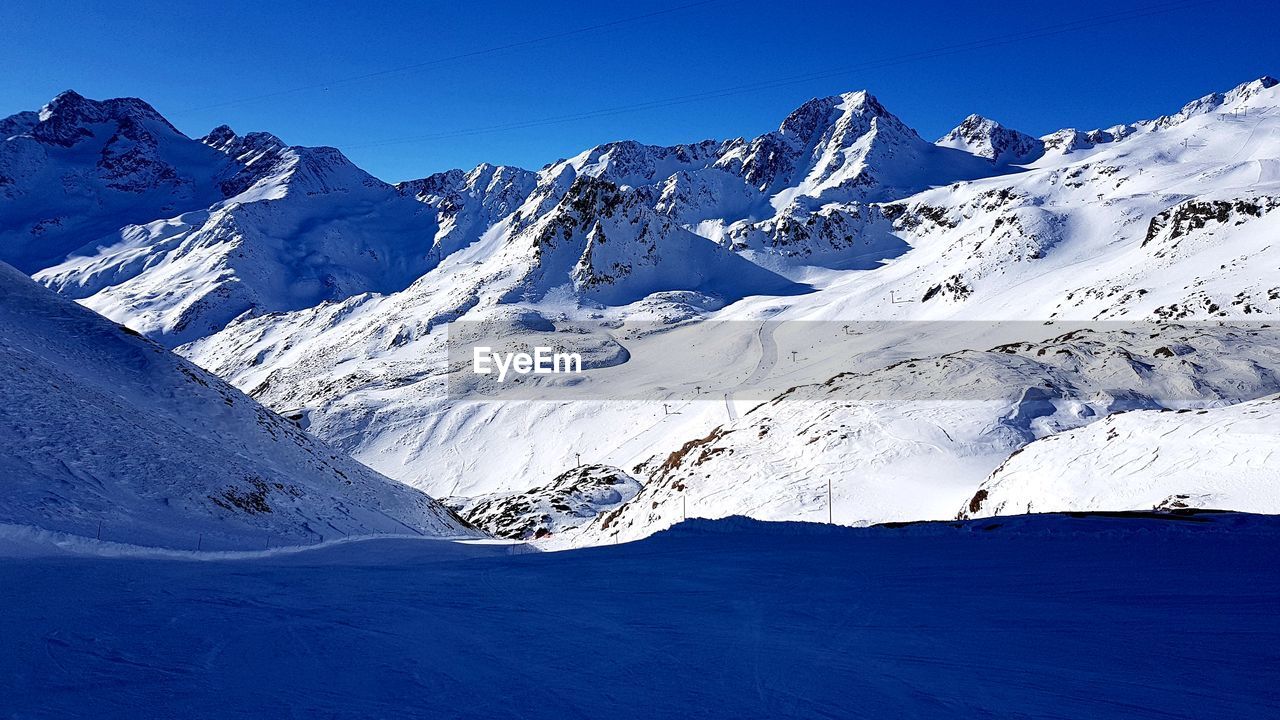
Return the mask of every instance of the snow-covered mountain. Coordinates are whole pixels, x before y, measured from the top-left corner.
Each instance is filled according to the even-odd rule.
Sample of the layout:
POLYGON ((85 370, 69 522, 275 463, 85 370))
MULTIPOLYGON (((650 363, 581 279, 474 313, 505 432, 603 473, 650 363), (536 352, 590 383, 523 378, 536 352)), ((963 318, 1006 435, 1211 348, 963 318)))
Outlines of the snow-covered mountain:
MULTIPOLYGON (((1109 509, 1114 498, 1091 491, 1062 468, 1077 446, 1057 439, 1096 436, 1099 420, 1232 405, 1280 391, 1280 330, 1251 324, 1243 328, 1146 324, 1103 331, 1079 330, 1039 341, 1005 343, 982 352, 966 350, 929 357, 915 357, 869 371, 841 373, 823 382, 791 388, 731 420, 637 464, 635 474, 648 480, 634 501, 600 517, 580 534, 590 542, 605 538, 634 539, 679 521, 685 514, 715 518, 742 514, 770 520, 800 519, 860 524, 918 518, 947 518, 974 495, 974 488, 1013 453, 1024 452, 1007 461, 1020 475, 1009 492, 1021 500, 1035 495, 1040 484, 1061 489, 1060 496, 1046 497, 1044 510, 1109 509), (1080 508, 1065 500, 1068 487, 1080 491, 1080 508), (1051 459, 1032 451, 1039 447, 1060 449, 1051 459)), ((1248 483, 1254 494, 1233 497, 1239 504, 1266 513, 1280 506, 1280 457, 1270 458, 1271 441, 1240 461, 1256 469, 1248 483)), ((1115 445, 1126 461, 1160 452, 1135 431, 1134 442, 1115 445)), ((1116 483, 1115 497, 1126 496, 1125 479, 1096 468, 1097 484, 1116 483)), ((1203 452, 1214 446, 1192 444, 1185 453, 1199 447, 1206 464, 1228 465, 1227 458, 1203 452)), ((1240 443, 1259 442, 1268 430, 1264 423, 1240 443)), ((928 325, 911 323, 903 332, 928 332, 928 325)), ((1008 512, 1024 512, 1024 505, 1000 504, 1008 512)), ((1195 487, 1213 487, 1215 479, 1207 477, 1195 487)), ((1149 509, 1176 489, 1137 509, 1149 509)), ((1177 464, 1177 453, 1167 453, 1170 463, 1177 464)), ((1130 501, 1117 509, 1135 509, 1130 501)))
POLYGON ((1256 512, 1280 513, 1278 439, 1280 435, 1280 397, 1273 396, 1229 406, 1194 410, 1143 410, 1113 415, 1083 428, 1038 439, 1004 461, 960 509, 959 518, 1038 512, 1094 510, 1164 510, 1186 508, 1252 507, 1256 512))
POLYGON ((434 213, 356 167, 334 148, 290 147, 266 132, 238 136, 224 125, 197 141, 182 135, 149 106, 135 98, 94 102, 68 91, 34 115, 21 113, 4 121, 10 132, 0 146, 0 257, 34 273, 41 282, 169 346, 209 335, 239 315, 297 309, 370 291, 387 292, 403 288, 429 268, 428 250, 437 227, 434 213))
POLYGON ((802 290, 793 283, 680 226, 675 220, 648 207, 644 194, 590 175, 576 178, 560 201, 531 225, 511 237, 510 244, 528 259, 516 284, 502 295, 501 301, 541 300, 562 287, 586 301, 619 306, 639 301, 655 293, 675 290, 698 291, 728 303, 752 294, 790 294, 802 290))
POLYGON ((985 158, 995 165, 1024 164, 1034 161, 1044 154, 1045 145, 1044 141, 1005 127, 993 120, 974 114, 969 116, 959 125, 936 142, 940 146, 954 148, 985 158))
POLYGON ((65 261, 36 273, 37 280, 171 346, 216 332, 237 316, 298 309, 371 291, 388 292, 405 287, 429 268, 428 247, 437 228, 433 213, 352 165, 340 152, 331 148, 292 148, 270 135, 255 133, 239 139, 223 128, 203 140, 223 150, 241 169, 219 186, 232 196, 208 208, 121 229, 118 233, 94 241, 65 261))
POLYGON ((0 378, 0 434, 6 439, 0 453, 0 521, 136 544, 189 549, 261 548, 265 544, 308 544, 352 535, 405 534, 466 537, 478 535, 425 494, 385 478, 325 445, 222 381, 155 344, 39 286, 8 265, 0 264, 0 378))
POLYGON ((231 170, 227 157, 184 136, 147 103, 132 97, 96 102, 67 90, 38 111, 26 111, 0 120, 0 258, 29 273, 62 261, 71 252, 130 223, 142 223, 209 206, 223 197, 216 180, 231 170))
MULTIPOLYGON (((976 115, 930 144, 865 91, 810 100, 762 136, 657 147, 629 141, 604 144, 535 171, 486 165, 388 186, 355 169, 336 150, 289 148, 269 135, 216 130, 201 141, 153 129, 160 159, 184 149, 200 162, 170 163, 198 192, 180 202, 162 179, 136 214, 113 199, 96 216, 58 192, 45 192, 49 206, 100 234, 54 245, 38 260, 30 231, 0 237, 0 257, 22 259, 39 280, 180 352, 379 471, 439 496, 513 498, 582 461, 624 468, 646 488, 586 528, 577 540, 646 535, 675 518, 673 484, 689 488, 689 512, 822 519, 829 476, 839 522, 951 517, 995 467, 1021 446, 1126 409, 1172 407, 1152 392, 1177 386, 1180 403, 1207 407, 1276 392, 1271 344, 1237 342, 1194 323, 1273 320, 1280 316, 1280 92, 1268 77, 1191 102, 1175 114, 1093 130, 1064 129, 1037 139, 976 115), (589 371, 580 386, 600 389, 591 400, 463 401, 446 394, 448 326, 459 319, 522 328, 589 322, 616 347, 617 362, 589 371), (865 403, 879 383, 905 382, 903 359, 947 358, 932 382, 1009 383, 980 403, 865 403), (1088 366, 1065 368, 1016 348, 1045 349, 1066 328, 1112 320, 1184 324, 1155 331, 1150 341, 1102 330, 1113 355, 1068 342, 1058 349, 1092 358, 1088 366), (789 400, 746 414, 791 385, 820 384, 837 375, 870 384, 853 408, 789 400), (841 344, 823 345, 807 324, 887 320, 896 329, 867 335, 855 354, 841 344), (1042 333, 954 332, 920 322, 1053 321, 1042 333), (687 392, 705 379, 741 378, 723 397, 689 403, 687 392), (1047 402, 1055 408, 1022 427, 1008 418, 1047 402), (1200 354, 1175 361, 1155 353, 1185 341, 1200 354), (636 321, 655 323, 676 332, 633 332, 636 321), (1047 383, 1057 396, 1023 395, 1047 383), (662 468, 684 446, 689 460, 662 468), (688 368, 671 383, 670 365, 688 368), (728 322, 750 331, 718 332, 728 322)), ((5 119, 0 211, 33 218, 32 201, 12 188, 48 188, 52 171, 26 172, 16 160, 39 149, 57 158, 57 173, 94 178, 95 193, 116 198, 91 163, 110 134, 77 115, 41 131, 48 109, 5 119)), ((107 101, 94 107, 132 107, 137 101, 107 101)))

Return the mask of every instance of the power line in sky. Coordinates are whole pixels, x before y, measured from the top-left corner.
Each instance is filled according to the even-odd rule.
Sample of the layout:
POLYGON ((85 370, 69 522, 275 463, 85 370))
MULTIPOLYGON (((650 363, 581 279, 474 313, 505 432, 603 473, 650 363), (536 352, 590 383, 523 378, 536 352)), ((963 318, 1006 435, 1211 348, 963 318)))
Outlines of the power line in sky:
POLYGON ((531 128, 673 106, 804 83, 864 71, 1033 40, 1121 22, 1213 4, 1214 0, 1194 0, 1189 2, 1175 2, 1096 16, 1086 19, 1052 25, 1021 32, 1006 34, 899 55, 880 58, 841 68, 784 77, 714 90, 595 110, 523 121, 412 136, 405 136, 341 146, 347 150, 383 147, 393 145, 418 143, 531 128))

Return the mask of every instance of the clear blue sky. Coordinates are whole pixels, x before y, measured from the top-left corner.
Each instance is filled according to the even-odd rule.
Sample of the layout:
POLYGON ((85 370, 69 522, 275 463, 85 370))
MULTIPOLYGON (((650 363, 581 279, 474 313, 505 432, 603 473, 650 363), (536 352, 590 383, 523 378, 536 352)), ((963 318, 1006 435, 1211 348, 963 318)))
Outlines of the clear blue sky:
POLYGON ((1159 115, 1193 98, 1265 74, 1280 75, 1280 43, 1275 42, 1275 0, 1217 1, 1114 22, 1105 17, 1129 10, 1186 6, 1186 1, 1053 3, 967 2, 734 1, 658 0, 651 2, 376 2, 225 0, 220 2, 19 0, 6 4, 0 23, 0 115, 37 108, 62 89, 72 88, 90 97, 139 96, 149 101, 185 132, 196 137, 223 122, 242 132, 267 129, 293 144, 337 146, 373 174, 394 181, 485 161, 535 167, 601 142, 628 137, 658 144, 755 134, 774 128, 788 112, 807 98, 866 88, 930 140, 974 111, 1035 135, 1067 126, 1088 128, 1159 115), (479 129, 566 116, 572 120, 485 133, 479 129), (1072 30, 1020 41, 1017 34, 1076 22, 1072 30), (958 52, 936 50, 994 38, 1000 43, 958 52), (655 101, 654 106, 586 117, 575 116, 655 101), (756 86, 688 103, 667 100, 756 86), (433 136, 417 142, 382 142, 433 136))

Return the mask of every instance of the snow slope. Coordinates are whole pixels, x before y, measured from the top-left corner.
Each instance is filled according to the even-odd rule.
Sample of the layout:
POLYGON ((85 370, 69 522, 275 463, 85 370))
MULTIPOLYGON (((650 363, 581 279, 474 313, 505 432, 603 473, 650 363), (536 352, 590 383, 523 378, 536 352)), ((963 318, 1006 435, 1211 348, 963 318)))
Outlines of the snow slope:
POLYGON ((1251 507, 1257 512, 1280 513, 1280 397, 1273 396, 1231 406, 1196 410, 1145 410, 1113 415, 1086 427, 1047 437, 1029 444, 1000 465, 960 510, 960 518, 1038 511, 1089 510, 1140 510, 1190 507, 1211 508, 1251 507))
POLYGON ((573 552, 490 557, 460 553, 457 544, 405 539, 374 539, 294 553, 235 559, 63 556, 0 558, 0 637, 0 714, 17 717, 135 718, 141 706, 151 715, 208 718, 283 716, 366 718, 886 717, 1161 718, 1272 717, 1280 703, 1274 660, 1280 637, 1280 576, 1274 569, 1280 530, 1274 517, 1219 515, 1156 519, 1047 516, 890 528, 856 529, 744 521, 692 522, 642 542, 573 552))
POLYGON ((0 378, 0 435, 6 439, 0 453, 0 521, 136 544, 180 548, 261 548, 265 544, 309 544, 328 539, 367 534, 477 535, 425 494, 389 480, 342 455, 208 373, 151 342, 39 286, 9 266, 0 264, 0 378))
POLYGON ((435 213, 361 170, 333 148, 292 148, 265 132, 239 137, 223 126, 201 141, 225 154, 237 172, 219 185, 228 198, 209 207, 124 228, 81 247, 70 258, 36 273, 37 280, 171 347, 218 331, 235 317, 302 308, 371 291, 386 292, 402 289, 430 268, 429 248, 437 227, 435 213))
MULTIPOLYGON (((1078 330, 1045 340, 1004 343, 985 351, 963 350, 936 356, 915 356, 878 369, 841 373, 818 383, 799 385, 744 410, 742 414, 682 443, 676 442, 633 468, 647 483, 633 501, 602 515, 571 540, 576 543, 634 539, 680 521, 684 515, 714 518, 740 514, 765 519, 834 520, 845 524, 953 517, 984 479, 1015 450, 1034 447, 1057 433, 1092 424, 1126 410, 1203 408, 1237 403, 1280 392, 1280 331, 1273 328, 1150 324, 1100 331, 1078 330)), ((1233 495, 1228 507, 1267 513, 1280 504, 1280 483, 1264 483, 1265 467, 1253 484, 1256 492, 1233 495)), ((1072 446, 1046 464, 1034 454, 1021 468, 1032 475, 1052 477, 1061 472, 1072 446)), ((1141 434, 1117 446, 1129 457, 1154 452, 1141 434)), ((1226 463, 1226 450, 1205 455, 1207 463, 1226 463)), ((1076 508, 1052 497, 1046 510, 1076 508)), ((1083 505, 1088 509, 1108 509, 1105 499, 1083 505)), ((928 325, 913 324, 902 330, 929 333, 928 325)), ((1126 492, 1123 479, 1115 478, 1117 497, 1126 492)), ((1035 330, 1035 324, 1016 324, 1017 330, 1035 330)))

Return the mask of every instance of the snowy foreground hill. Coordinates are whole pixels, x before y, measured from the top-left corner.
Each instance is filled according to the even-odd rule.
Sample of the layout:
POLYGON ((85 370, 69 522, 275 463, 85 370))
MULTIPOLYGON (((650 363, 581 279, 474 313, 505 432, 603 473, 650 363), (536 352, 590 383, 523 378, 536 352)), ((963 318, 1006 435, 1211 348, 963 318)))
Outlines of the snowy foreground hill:
POLYGON ((1065 129, 1037 138, 973 114, 936 143, 925 140, 866 91, 813 99, 761 136, 654 147, 631 141, 605 144, 536 170, 484 165, 390 185, 369 176, 332 148, 294 148, 265 133, 237 134, 222 126, 199 140, 184 136, 141 100, 94 101, 66 92, 44 108, 0 120, 0 254, 39 282, 171 348, 386 476, 439 497, 513 536, 542 535, 548 544, 593 544, 643 537, 688 516, 826 520, 849 524, 991 513, 1166 502, 1271 512, 1279 495, 1280 457, 1244 454, 1255 480, 1237 479, 1223 443, 1207 443, 1194 473, 1161 472, 1162 464, 1126 463, 1158 449, 1162 432, 1191 436, 1198 413, 1135 412, 1118 418, 1125 438, 1097 451, 1094 424, 1120 411, 1211 410, 1279 393, 1280 252, 1280 86, 1268 76, 1192 101, 1169 115, 1092 130, 1065 129), (473 383, 457 394, 448 338, 514 335, 555 330, 593 348, 595 361, 574 383, 530 381, 519 398, 473 383), (609 467, 644 487, 598 497, 557 483, 579 465, 609 467), (1091 473, 1065 466, 1044 449, 1071 447, 1093 458, 1091 473))
POLYGON ((190 549, 261 548, 266 544, 304 545, 354 535, 384 534, 473 537, 477 535, 425 494, 381 476, 323 444, 222 381, 155 344, 38 285, 9 266, 0 263, 0 420, 4 448, 0 455, 0 525, 28 526, 141 545, 190 549))
POLYGON ((1039 515, 978 521, 854 529, 745 520, 693 521, 640 542, 571 552, 506 555, 504 547, 401 538, 352 541, 301 551, 227 555, 168 553, 81 543, 29 545, 16 556, 0 542, 0 716, 135 718, 142 707, 149 716, 195 718, 617 718, 650 717, 801 718, 964 718, 1225 719, 1275 717, 1280 701, 1274 654, 1280 641, 1280 577, 1273 564, 1280 547, 1280 521, 1271 516, 1177 515, 1122 518, 1039 515))

